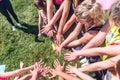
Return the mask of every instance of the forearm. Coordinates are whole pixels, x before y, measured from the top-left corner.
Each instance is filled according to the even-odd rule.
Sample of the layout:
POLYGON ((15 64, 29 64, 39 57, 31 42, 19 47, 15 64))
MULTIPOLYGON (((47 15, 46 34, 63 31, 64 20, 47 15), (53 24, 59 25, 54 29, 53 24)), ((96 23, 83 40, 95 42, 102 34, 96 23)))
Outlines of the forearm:
POLYGON ((73 32, 61 43, 61 47, 65 47, 66 46, 77 37, 78 33, 74 32, 73 32))
POLYGON ((3 73, 0 74, 0 77, 13 77, 18 76, 34 68, 32 67, 34 66, 29 66, 31 67, 28 67, 16 70, 17 71, 14 71, 3 73))
POLYGON ((88 75, 78 70, 76 73, 76 75, 82 79, 83 80, 95 80, 95 79, 88 75))
POLYGON ((104 61, 98 62, 91 64, 88 65, 83 67, 79 68, 80 71, 85 72, 90 72, 102 70, 110 68, 116 65, 117 63, 120 59, 120 55, 113 57, 108 59, 104 61), (106 64, 107 64, 107 65, 106 66, 106 64))
POLYGON ((99 47, 87 49, 83 50, 75 51, 75 54, 78 56, 95 56, 106 55, 113 56, 120 55, 120 45, 111 45, 113 46, 103 47, 99 47))
POLYGON ((75 40, 71 42, 67 45, 67 47, 71 47, 80 46, 78 45, 82 44, 82 42, 78 40, 75 40))
POLYGON ((79 39, 72 42, 67 45, 69 47, 78 46, 82 44, 86 44, 99 32, 95 31, 97 32, 93 31, 95 32, 90 31, 88 32, 86 32, 83 37, 82 37, 79 39))
POLYGON ((49 23, 53 16, 53 0, 46 0, 47 2, 47 13, 48 23, 49 23))
POLYGON ((63 34, 63 28, 65 24, 68 17, 70 11, 70 7, 71 1, 67 0, 65 0, 63 3, 63 8, 62 17, 61 17, 58 29, 57 34, 63 34))
POLYGON ((81 80, 79 78, 71 76, 70 75, 60 71, 57 71, 57 74, 62 77, 66 80, 81 80))
POLYGON ((33 77, 29 80, 38 80, 38 73, 36 71, 32 76, 33 77))
POLYGON ((79 34, 81 30, 81 25, 82 27, 81 23, 78 23, 73 32, 71 33, 70 34, 67 38, 61 45, 61 47, 67 46, 67 44, 74 40, 79 34))
POLYGON ((18 79, 19 80, 27 80, 31 79, 32 75, 33 74, 28 74, 18 79))
POLYGON ((99 46, 104 42, 106 36, 110 29, 110 24, 108 20, 106 23, 95 37, 87 44, 82 48, 85 49, 86 49, 99 46))
POLYGON ((42 24, 42 18, 40 14, 39 13, 38 25, 38 30, 40 31, 42 24))
POLYGON ((63 34, 69 29, 76 20, 75 14, 73 14, 69 20, 67 22, 63 28, 63 34))
POLYGON ((63 6, 64 2, 63 2, 62 4, 55 14, 51 20, 48 24, 52 27, 58 20, 62 14, 64 5, 63 6))
POLYGON ((58 76, 58 80, 64 80, 64 78, 60 76, 58 76))

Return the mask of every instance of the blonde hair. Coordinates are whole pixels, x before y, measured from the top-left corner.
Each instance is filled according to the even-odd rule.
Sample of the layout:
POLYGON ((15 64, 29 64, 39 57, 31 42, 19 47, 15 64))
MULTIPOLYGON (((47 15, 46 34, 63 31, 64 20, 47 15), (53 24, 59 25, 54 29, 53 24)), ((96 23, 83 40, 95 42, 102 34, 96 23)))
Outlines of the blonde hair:
POLYGON ((103 11, 101 5, 98 3, 88 2, 88 0, 86 0, 86 1, 81 3, 75 10, 74 12, 77 17, 80 18, 87 20, 85 21, 91 24, 91 25, 95 25, 93 24, 97 25, 101 25, 103 18, 103 11))
POLYGON ((117 2, 113 3, 113 4, 109 10, 109 19, 110 21, 115 23, 116 26, 120 26, 120 1, 118 0, 117 2))

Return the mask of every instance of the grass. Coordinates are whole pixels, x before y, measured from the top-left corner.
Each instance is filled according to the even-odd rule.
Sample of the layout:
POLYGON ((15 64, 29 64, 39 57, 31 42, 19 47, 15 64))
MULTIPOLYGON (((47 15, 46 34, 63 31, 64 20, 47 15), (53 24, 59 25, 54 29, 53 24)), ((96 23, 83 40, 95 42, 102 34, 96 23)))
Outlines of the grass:
MULTIPOLYGON (((62 63, 63 59, 63 55, 59 57, 59 56, 56 55, 51 46, 51 42, 50 39, 44 36, 38 39, 36 38, 38 29, 37 30, 37 26, 38 20, 37 11, 33 4, 33 0, 11 0, 11 2, 16 13, 17 14, 20 21, 23 27, 22 29, 17 28, 17 26, 16 25, 17 30, 13 32, 11 29, 11 25, 8 22, 3 15, 0 14, 0 48, 0 64, 5 64, 6 66, 6 71, 10 71, 14 70, 19 69, 19 62, 22 61, 24 62, 25 66, 28 66, 34 64, 34 62, 38 61, 42 58, 46 64, 52 66, 53 64, 53 62, 57 57, 62 63)), ((49 80, 47 79, 43 78, 39 80, 49 80)), ((15 20, 14 23, 16 23, 15 20)), ((56 80, 55 78, 54 80, 56 80)))

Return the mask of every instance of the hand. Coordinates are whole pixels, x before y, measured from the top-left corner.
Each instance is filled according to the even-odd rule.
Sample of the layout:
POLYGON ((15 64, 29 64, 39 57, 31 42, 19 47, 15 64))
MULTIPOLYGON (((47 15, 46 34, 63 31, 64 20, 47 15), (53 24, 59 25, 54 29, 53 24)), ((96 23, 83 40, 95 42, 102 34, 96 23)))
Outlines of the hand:
POLYGON ((57 74, 55 70, 56 69, 50 69, 49 71, 52 75, 53 76, 49 77, 49 79, 53 78, 57 76, 57 74))
POLYGON ((41 32, 47 34, 52 28, 48 23, 41 31, 43 31, 41 32))
POLYGON ((70 74, 76 74, 77 70, 78 72, 77 65, 73 66, 69 65, 67 66, 66 67, 66 72, 70 74))
POLYGON ((21 70, 24 66, 24 64, 21 60, 20 62, 20 68, 21 70))
POLYGON ((65 64, 64 62, 62 66, 59 61, 58 60, 58 59, 54 61, 54 67, 56 71, 63 71, 64 70, 64 66, 65 64))
POLYGON ((47 36, 51 37, 49 38, 53 37, 56 32, 54 29, 51 29, 47 34, 47 36))
POLYGON ((33 74, 39 74, 37 73, 42 72, 42 64, 38 62, 37 61, 34 65, 34 69, 35 70, 31 71, 31 74, 35 75, 33 74))
POLYGON ((46 77, 50 75, 48 74, 50 69, 50 66, 46 67, 45 65, 43 68, 43 70, 41 74, 43 77, 46 77))
POLYGON ((63 35, 59 34, 57 34, 56 37, 56 44, 59 46, 61 43, 61 41, 63 37, 63 35))
POLYGON ((56 69, 51 69, 50 72, 52 75, 52 76, 48 78, 53 78, 57 76, 57 72, 65 70, 64 69, 64 64, 65 64, 64 62, 62 66, 58 60, 55 60, 54 63, 54 68, 56 69))
POLYGON ((61 55, 62 47, 60 46, 56 46, 55 50, 58 55, 61 55))
POLYGON ((70 62, 74 62, 78 60, 80 58, 76 55, 77 54, 73 52, 69 52, 64 55, 64 59, 70 61, 70 62))

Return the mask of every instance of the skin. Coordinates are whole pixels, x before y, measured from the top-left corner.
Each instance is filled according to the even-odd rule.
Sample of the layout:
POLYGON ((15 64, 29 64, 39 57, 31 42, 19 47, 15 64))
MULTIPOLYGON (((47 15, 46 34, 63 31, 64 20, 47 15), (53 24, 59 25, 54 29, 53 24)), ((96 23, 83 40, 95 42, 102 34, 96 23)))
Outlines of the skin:
MULTIPOLYGON (((52 17, 52 19, 48 22, 48 25, 46 25, 46 27, 43 29, 43 33, 45 33, 48 34, 48 36, 52 34, 48 34, 50 30, 52 30, 54 24, 58 21, 59 18, 60 18, 60 16, 61 16, 60 23, 59 23, 58 31, 57 31, 56 39, 57 39, 57 42, 56 43, 59 44, 61 42, 61 39, 62 37, 61 36, 63 32, 63 28, 65 24, 69 13, 69 10, 70 10, 70 4, 71 4, 71 1, 70 0, 66 0, 61 4, 60 8, 57 11, 54 16, 52 17), (62 16, 61 15, 62 15, 62 16)), ((49 14, 50 11, 48 12, 48 14, 51 15, 49 14)))
POLYGON ((64 62, 62 66, 58 60, 55 60, 54 63, 54 68, 56 69, 51 69, 50 72, 52 75, 50 78, 53 78, 57 76, 58 75, 59 76, 59 80, 65 80, 63 79, 68 80, 82 80, 76 77, 74 77, 70 75, 63 72, 64 68, 64 62))
MULTIPOLYGON (((82 76, 81 72, 92 72, 101 70, 106 69, 107 69, 111 71, 110 68, 112 68, 112 79, 110 80, 119 80, 120 78, 120 71, 118 67, 120 67, 120 65, 118 65, 120 62, 120 55, 114 57, 107 59, 107 60, 94 63, 88 65, 80 68, 78 68, 68 65, 66 68, 67 72, 69 73, 73 73, 79 76, 82 76)), ((84 77, 84 78, 88 78, 86 77, 88 76, 84 77)), ((83 79, 86 80, 88 79, 83 79)))
POLYGON ((13 71, 4 73, 1 73, 0 76, 2 78, 7 77, 5 78, 9 78, 13 77, 18 76, 32 69, 33 69, 33 65, 25 68, 24 68, 13 71))
POLYGON ((89 42, 93 37, 95 37, 98 32, 99 31, 89 31, 84 34, 84 36, 77 40, 73 41, 79 34, 82 28, 83 23, 85 26, 86 31, 89 26, 90 26, 88 22, 87 24, 86 20, 85 22, 84 19, 80 19, 77 17, 76 16, 76 20, 79 22, 72 33, 67 37, 68 38, 64 40, 61 44, 61 45, 56 48, 57 51, 60 55, 61 53, 61 51, 63 47, 67 46, 68 47, 72 47, 77 46, 81 44, 85 44, 89 42))
MULTIPOLYGON (((97 46, 100 46, 104 42, 105 38, 110 29, 110 22, 108 21, 106 23, 101 29, 98 33, 93 39, 89 41, 89 43, 86 44, 83 48, 82 50, 80 50, 80 52, 78 51, 78 53, 75 51, 75 53, 77 53, 77 54, 69 54, 69 53, 66 53, 65 56, 64 56, 66 60, 68 60, 68 61, 75 61, 79 59, 80 56, 76 56, 82 53, 82 51, 84 52, 86 50, 86 53, 89 53, 89 55, 86 55, 86 56, 89 56, 90 54, 95 54, 94 56, 97 55, 95 50, 96 50, 96 48, 95 48, 95 50, 94 50, 95 51, 94 53, 93 52, 91 53, 91 52, 87 52, 87 50, 86 49, 88 49, 88 51, 89 51, 89 48, 92 48, 92 47, 97 47, 97 46), (73 56, 75 57, 73 58, 73 56), (69 57, 69 59, 67 57, 69 57), (85 50, 84 50, 85 49, 85 50), (70 58, 71 57, 71 58, 70 58)), ((103 49, 102 47, 101 48, 100 47, 97 49, 97 51, 101 51, 99 49, 103 49)), ((82 57, 83 55, 81 55, 82 57)), ((73 52, 74 53, 74 52, 73 52)), ((102 52, 103 53, 103 52, 102 52)))

